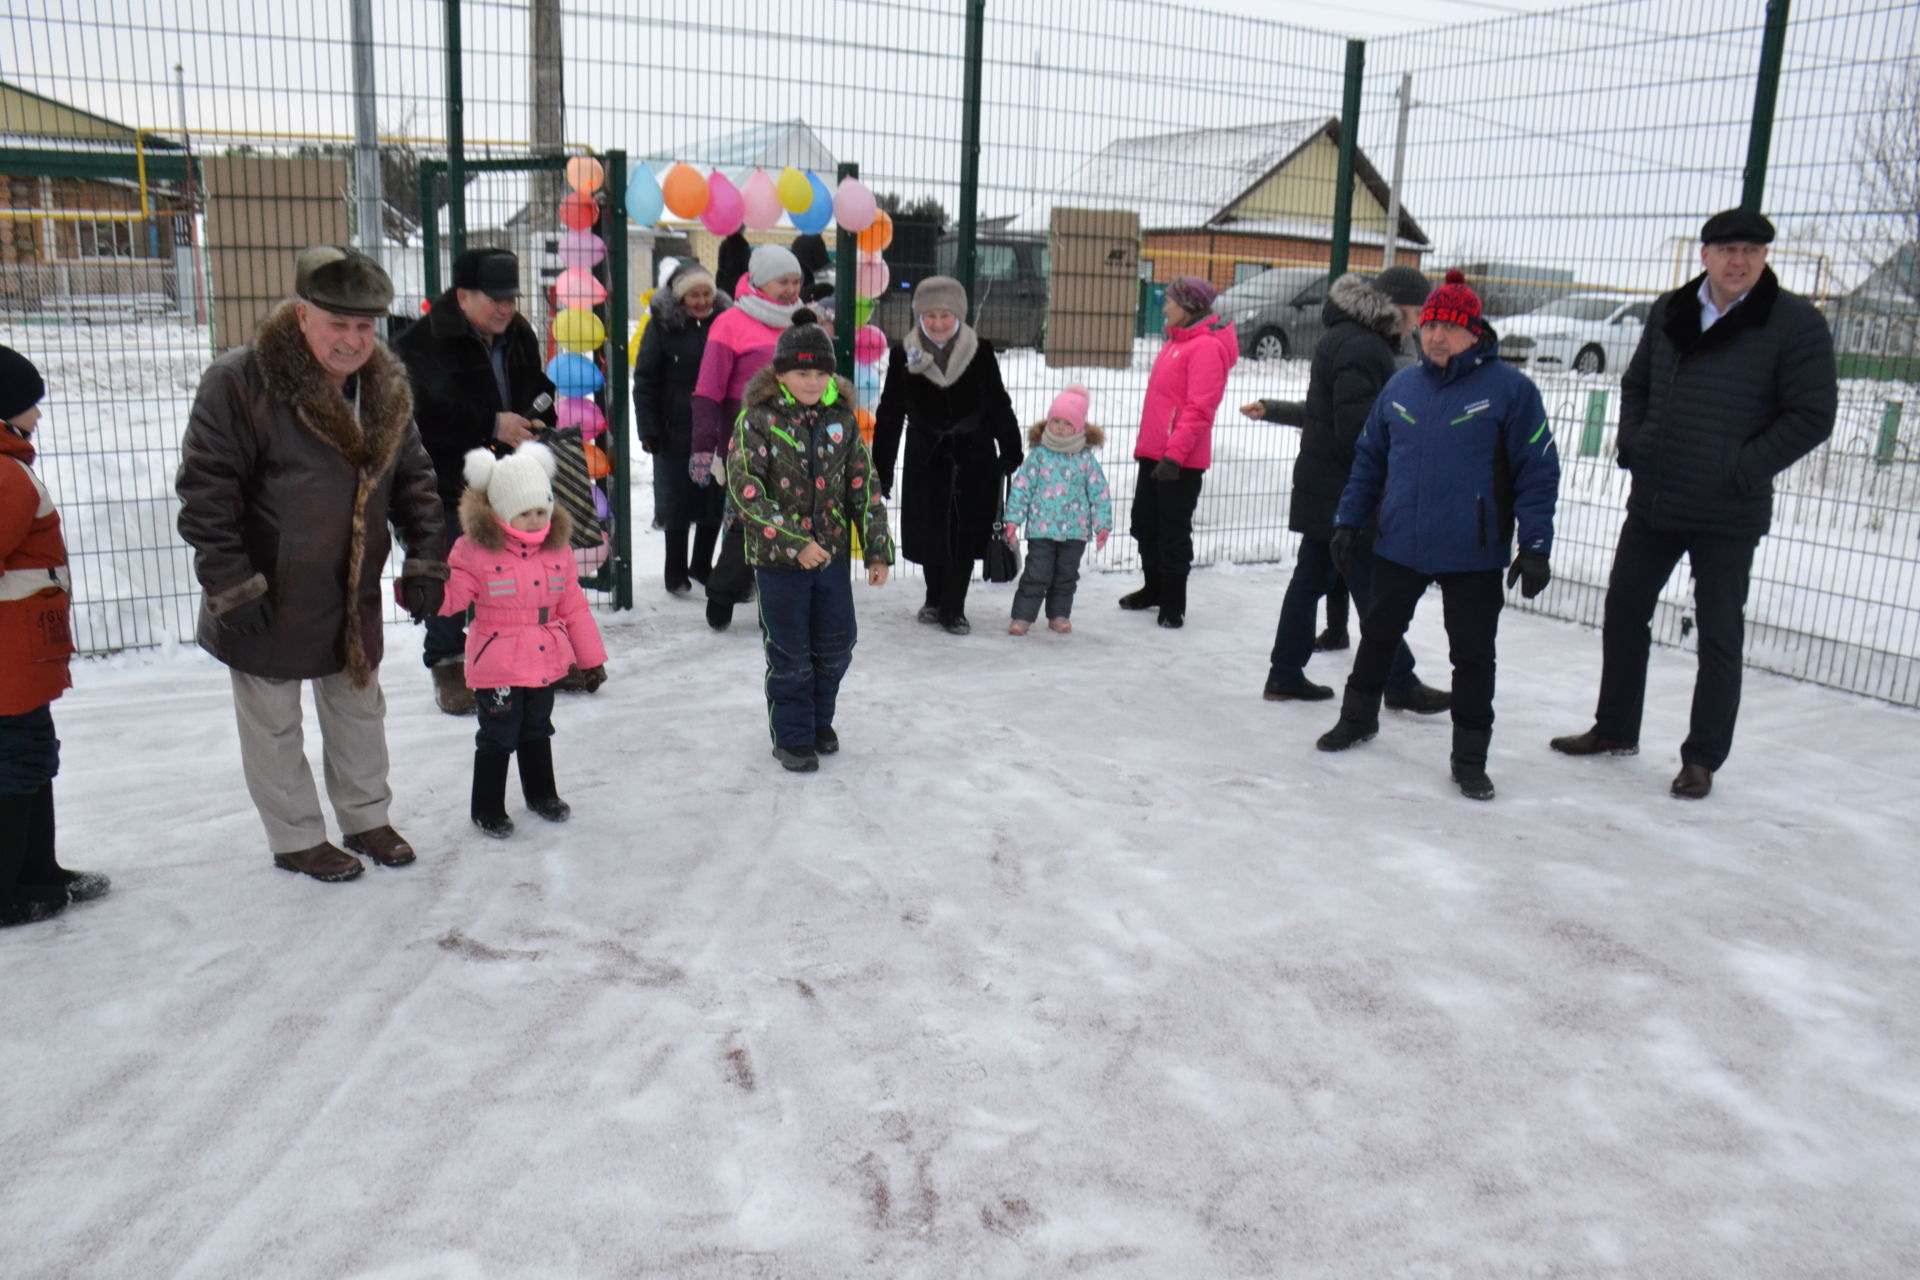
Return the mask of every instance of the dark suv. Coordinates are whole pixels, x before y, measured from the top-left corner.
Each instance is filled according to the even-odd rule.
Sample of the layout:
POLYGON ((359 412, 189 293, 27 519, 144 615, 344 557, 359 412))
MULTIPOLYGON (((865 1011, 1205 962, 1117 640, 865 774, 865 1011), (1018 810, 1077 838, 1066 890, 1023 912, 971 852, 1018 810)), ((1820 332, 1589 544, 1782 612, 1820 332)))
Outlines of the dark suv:
MULTIPOLYGON (((1048 298, 1049 248, 1045 237, 989 232, 978 235, 974 315, 970 318, 979 336, 1001 347, 1043 347, 1048 298)), ((882 329, 890 341, 899 342, 911 325, 910 293, 896 286, 876 308, 871 322, 882 329)), ((957 272, 957 235, 950 233, 940 239, 936 252, 936 274, 954 276, 957 272)))

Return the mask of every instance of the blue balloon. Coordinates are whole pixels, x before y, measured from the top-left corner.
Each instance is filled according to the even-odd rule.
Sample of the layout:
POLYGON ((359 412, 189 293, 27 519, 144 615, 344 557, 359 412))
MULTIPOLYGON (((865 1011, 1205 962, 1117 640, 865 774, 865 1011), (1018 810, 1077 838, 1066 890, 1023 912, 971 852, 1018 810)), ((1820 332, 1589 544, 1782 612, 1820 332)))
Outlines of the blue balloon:
POLYGON ((629 181, 625 194, 625 204, 628 218, 640 226, 650 226, 659 221, 664 209, 663 195, 659 184, 649 165, 640 161, 629 181))
POLYGON ((813 190, 813 202, 805 212, 789 215, 793 226, 803 234, 819 234, 833 219, 833 200, 831 192, 815 172, 808 170, 806 176, 813 190))
POLYGON ((546 374, 553 383, 561 396, 591 396, 604 385, 604 378, 596 363, 584 355, 572 353, 563 353, 553 358, 546 367, 546 374))

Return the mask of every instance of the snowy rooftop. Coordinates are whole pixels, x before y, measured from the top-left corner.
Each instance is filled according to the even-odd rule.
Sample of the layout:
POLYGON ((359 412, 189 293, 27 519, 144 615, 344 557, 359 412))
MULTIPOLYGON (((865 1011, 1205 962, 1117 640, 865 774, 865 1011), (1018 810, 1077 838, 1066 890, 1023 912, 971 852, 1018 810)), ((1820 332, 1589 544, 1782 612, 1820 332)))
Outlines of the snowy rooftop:
POLYGON ((777 169, 788 166, 815 172, 832 185, 837 160, 802 119, 753 126, 685 144, 674 150, 648 155, 644 160, 660 169, 680 160, 702 167, 722 169, 731 175, 738 171, 750 172, 755 168, 777 169))
POLYGON ((1059 186, 1013 220, 1009 230, 1046 233, 1050 209, 1057 206, 1138 210, 1143 231, 1190 228, 1207 225, 1288 157, 1330 125, 1328 117, 1316 116, 1298 120, 1232 129, 1205 129, 1117 140, 1084 163, 1059 186))

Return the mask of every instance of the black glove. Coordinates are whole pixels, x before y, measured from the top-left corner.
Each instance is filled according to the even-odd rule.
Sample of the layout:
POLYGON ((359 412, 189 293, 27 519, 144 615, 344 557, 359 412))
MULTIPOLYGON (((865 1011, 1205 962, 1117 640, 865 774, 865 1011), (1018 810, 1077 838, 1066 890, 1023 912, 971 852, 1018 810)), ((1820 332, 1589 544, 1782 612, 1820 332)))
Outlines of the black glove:
POLYGON ((1516 557, 1507 574, 1506 585, 1510 588, 1519 580, 1523 597, 1530 600, 1540 594, 1552 579, 1547 555, 1531 551, 1521 551, 1516 557))
POLYGON ((880 483, 880 494, 883 501, 890 500, 892 495, 892 484, 890 480, 880 483))
POLYGON ((1329 556, 1335 568, 1343 578, 1349 575, 1353 558, 1353 549, 1357 534, 1355 527, 1349 526, 1337 526, 1329 544, 1329 556))
POLYGON ((582 687, 590 694, 595 692, 607 681, 607 673, 604 665, 597 665, 580 671, 579 675, 582 687))
POLYGON ((1152 473, 1152 478, 1157 481, 1171 481, 1179 478, 1181 471, 1180 465, 1169 457, 1163 457, 1156 464, 1152 473))
POLYGON ((218 621, 222 627, 236 635, 253 637, 264 634, 271 626, 273 610, 270 599, 264 594, 218 615, 218 621))
POLYGON ((658 452, 659 444, 657 439, 642 437, 639 442, 641 450, 648 455, 653 455, 658 452))
POLYGON ((1019 470, 1022 460, 1020 456, 1012 454, 1002 454, 999 459, 1000 467, 1004 474, 1010 476, 1019 470))
POLYGON ((444 583, 436 578, 416 575, 400 578, 399 583, 400 602, 416 625, 438 615, 444 599, 444 583))

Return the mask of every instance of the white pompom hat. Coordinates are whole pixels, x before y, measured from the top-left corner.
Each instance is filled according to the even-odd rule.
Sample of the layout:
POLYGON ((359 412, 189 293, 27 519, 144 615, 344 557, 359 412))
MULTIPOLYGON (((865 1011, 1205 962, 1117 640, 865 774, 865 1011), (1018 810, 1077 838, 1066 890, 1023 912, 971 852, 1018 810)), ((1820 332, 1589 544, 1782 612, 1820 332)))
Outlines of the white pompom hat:
POLYGON ((550 449, 537 441, 525 441, 508 458, 500 459, 484 448, 474 449, 466 455, 463 470, 467 486, 484 492, 496 515, 505 522, 536 507, 554 508, 555 501, 551 481, 558 465, 550 449))

